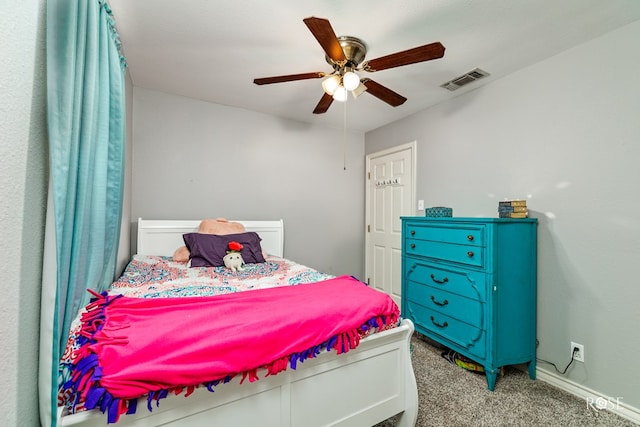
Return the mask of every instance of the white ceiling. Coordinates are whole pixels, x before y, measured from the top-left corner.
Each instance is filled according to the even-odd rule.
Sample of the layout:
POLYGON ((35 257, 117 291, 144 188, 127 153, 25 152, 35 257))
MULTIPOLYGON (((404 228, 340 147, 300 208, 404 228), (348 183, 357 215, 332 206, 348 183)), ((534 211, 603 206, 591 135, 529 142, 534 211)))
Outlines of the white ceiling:
POLYGON ((362 39, 368 46, 367 60, 437 41, 446 47, 444 58, 361 75, 368 77, 408 98, 404 104, 395 108, 366 93, 346 105, 348 128, 368 131, 417 112, 547 58, 640 18, 640 0, 338 0, 316 1, 290 0, 108 0, 113 11, 134 86, 146 88, 301 121, 341 128, 345 117, 345 104, 334 102, 327 113, 318 116, 311 113, 322 96, 321 79, 315 79, 259 86, 253 84, 253 78, 332 70, 325 60, 324 52, 302 20, 310 16, 328 18, 337 36, 352 35, 362 39), (443 89, 440 85, 477 67, 492 75, 453 92, 443 89))

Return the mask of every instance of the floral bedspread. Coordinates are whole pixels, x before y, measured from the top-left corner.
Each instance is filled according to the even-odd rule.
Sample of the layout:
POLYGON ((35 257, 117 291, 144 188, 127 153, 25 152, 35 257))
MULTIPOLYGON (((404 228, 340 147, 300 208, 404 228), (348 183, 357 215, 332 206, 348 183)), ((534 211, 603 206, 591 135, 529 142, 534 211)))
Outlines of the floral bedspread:
MULTIPOLYGON (((185 263, 173 262, 171 257, 135 255, 121 276, 112 285, 108 292, 111 295, 122 295, 135 298, 157 298, 207 296, 226 294, 250 290, 317 282, 335 277, 286 259, 267 255, 265 263, 245 264, 242 271, 235 272, 223 267, 190 267, 185 263)), ((76 339, 80 330, 80 313, 72 324, 67 346, 61 361, 61 385, 69 379, 68 365, 73 362, 76 339)), ((67 396, 62 393, 58 396, 58 405, 70 407, 67 396)), ((81 404, 76 406, 76 411, 83 409, 81 404)))
POLYGON ((110 292, 112 294, 122 294, 129 297, 149 298, 203 296, 217 295, 250 290, 315 282, 333 277, 289 260, 273 256, 268 256, 265 263, 245 264, 242 271, 235 272, 223 267, 188 267, 186 263, 173 262, 170 257, 136 255, 130 263, 121 277, 113 283, 110 292))

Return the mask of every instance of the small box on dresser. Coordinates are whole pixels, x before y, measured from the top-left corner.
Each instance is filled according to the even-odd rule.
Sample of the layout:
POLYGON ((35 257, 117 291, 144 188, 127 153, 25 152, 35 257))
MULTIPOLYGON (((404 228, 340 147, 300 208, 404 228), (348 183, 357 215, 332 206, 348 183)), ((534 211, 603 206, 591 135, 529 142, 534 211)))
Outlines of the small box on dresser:
POLYGON ((537 219, 402 217, 402 316, 413 321, 417 331, 438 342, 483 365, 489 390, 494 390, 498 372, 503 366, 527 363, 530 378, 535 380, 536 358, 536 313, 537 219))

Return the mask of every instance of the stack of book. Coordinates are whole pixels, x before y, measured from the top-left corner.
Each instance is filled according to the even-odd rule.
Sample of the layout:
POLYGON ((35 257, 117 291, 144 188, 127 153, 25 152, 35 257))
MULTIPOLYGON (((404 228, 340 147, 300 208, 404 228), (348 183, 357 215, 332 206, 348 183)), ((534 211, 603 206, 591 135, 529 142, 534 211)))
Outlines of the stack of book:
POLYGON ((506 200, 504 201, 499 201, 498 212, 500 218, 528 218, 528 211, 527 209, 526 200, 506 200))

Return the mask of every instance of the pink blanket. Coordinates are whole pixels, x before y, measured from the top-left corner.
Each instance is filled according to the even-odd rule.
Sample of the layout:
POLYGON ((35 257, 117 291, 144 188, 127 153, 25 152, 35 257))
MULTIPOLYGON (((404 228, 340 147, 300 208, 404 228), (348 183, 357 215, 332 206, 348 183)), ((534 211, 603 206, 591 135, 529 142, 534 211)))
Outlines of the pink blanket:
POLYGON ((84 400, 86 409, 99 408, 108 414, 108 422, 116 422, 121 414, 135 412, 136 398, 147 395, 149 401, 165 396, 170 392, 179 393, 186 388, 189 393, 201 383, 210 388, 239 374, 251 381, 258 379, 258 368, 267 368, 266 376, 276 374, 326 350, 334 349, 340 354, 356 347, 361 336, 371 329, 395 325, 399 315, 398 307, 389 296, 370 288, 352 277, 343 276, 321 282, 208 297, 147 299, 100 295, 89 305, 82 319, 82 332, 72 377, 64 386, 84 400))

